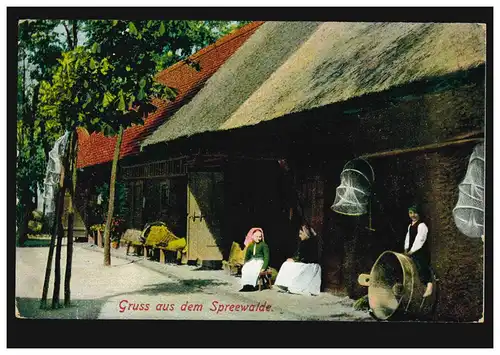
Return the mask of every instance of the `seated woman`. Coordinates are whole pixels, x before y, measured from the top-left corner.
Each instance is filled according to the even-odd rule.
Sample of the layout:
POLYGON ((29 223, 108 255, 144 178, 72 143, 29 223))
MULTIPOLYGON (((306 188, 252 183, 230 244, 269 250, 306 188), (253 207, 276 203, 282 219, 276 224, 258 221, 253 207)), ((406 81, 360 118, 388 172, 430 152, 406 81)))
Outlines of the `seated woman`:
POLYGON ((288 259, 282 265, 276 278, 275 285, 290 293, 308 295, 319 295, 321 284, 321 268, 318 262, 318 254, 317 245, 316 234, 312 228, 310 229, 303 224, 299 232, 300 243, 297 251, 294 257, 288 259))
POLYGON ((266 270, 269 264, 269 246, 265 243, 264 238, 263 230, 259 228, 252 228, 249 232, 245 241, 245 242, 249 241, 249 245, 246 245, 246 250, 244 262, 241 273, 241 285, 243 286, 240 292, 255 291, 260 271, 266 270))

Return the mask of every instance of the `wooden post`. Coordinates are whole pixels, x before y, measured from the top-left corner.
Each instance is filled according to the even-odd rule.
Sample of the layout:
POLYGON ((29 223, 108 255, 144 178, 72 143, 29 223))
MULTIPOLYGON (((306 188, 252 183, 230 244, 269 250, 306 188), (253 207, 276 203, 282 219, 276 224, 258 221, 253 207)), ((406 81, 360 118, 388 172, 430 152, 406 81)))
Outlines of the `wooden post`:
POLYGON ((148 255, 147 251, 147 247, 145 246, 143 246, 143 258, 146 259, 147 259, 147 253, 148 255))
POLYGON ((467 139, 463 139, 443 142, 437 143, 416 147, 401 149, 396 149, 388 151, 379 152, 366 154, 361 155, 360 158, 366 159, 371 158, 376 158, 394 156, 407 153, 427 151, 431 151, 446 147, 465 144, 466 143, 480 142, 484 141, 484 138, 469 138, 467 139))
POLYGON ((159 249, 160 251, 160 262, 161 264, 165 264, 166 263, 166 259, 165 252, 163 249, 159 249))
POLYGON ((103 242, 102 235, 100 231, 101 230, 97 230, 97 242, 98 246, 102 248, 103 246, 103 242))
POLYGON ((70 177, 68 173, 70 172, 70 166, 71 152, 76 133, 72 132, 69 139, 69 145, 65 146, 65 150, 61 176, 62 188, 60 197, 61 199, 61 208, 57 217, 57 222, 58 226, 57 231, 55 262, 55 274, 52 303, 52 308, 55 309, 59 308, 60 289, 61 277, 61 259, 62 245, 64 234, 63 218, 65 211, 64 209, 65 205, 65 199, 66 189, 69 188, 70 177))
POLYGON ((119 156, 121 144, 123 136, 123 128, 124 127, 120 126, 115 147, 113 160, 112 164, 111 175, 109 190, 108 209, 105 228, 104 235, 104 266, 111 266, 111 253, 110 249, 111 241, 111 225, 114 215, 115 192, 115 188, 118 165, 119 156))
POLYGON ((72 177, 70 186, 68 186, 70 191, 70 196, 68 210, 68 220, 67 224, 68 228, 67 237, 67 254, 64 285, 64 304, 67 308, 71 303, 71 293, 70 288, 72 268, 73 245, 74 237, 73 229, 74 227, 74 219, 75 201, 77 177, 77 164, 76 166, 77 158, 77 138, 75 133, 73 133, 72 141, 72 145, 70 148, 70 156, 72 177))
POLYGON ((60 216, 64 205, 64 199, 65 189, 63 181, 64 181, 64 167, 61 172, 59 190, 57 193, 55 214, 54 215, 54 221, 50 245, 49 248, 49 252, 47 261, 45 277, 40 306, 41 309, 46 309, 47 305, 47 299, 50 279, 53 256, 55 248, 56 239, 59 232, 58 229, 60 228, 59 221, 60 216))

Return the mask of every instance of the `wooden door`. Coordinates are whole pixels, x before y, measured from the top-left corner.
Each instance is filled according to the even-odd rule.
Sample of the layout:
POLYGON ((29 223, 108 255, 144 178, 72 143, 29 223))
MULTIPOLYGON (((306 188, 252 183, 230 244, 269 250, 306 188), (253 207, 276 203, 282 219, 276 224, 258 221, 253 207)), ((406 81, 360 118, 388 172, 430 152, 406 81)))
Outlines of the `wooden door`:
POLYGON ((224 198, 223 193, 223 173, 219 172, 189 172, 188 177, 187 206, 188 213, 187 218, 188 260, 215 261, 221 261, 223 258, 221 250, 222 246, 221 226, 222 220, 224 198))

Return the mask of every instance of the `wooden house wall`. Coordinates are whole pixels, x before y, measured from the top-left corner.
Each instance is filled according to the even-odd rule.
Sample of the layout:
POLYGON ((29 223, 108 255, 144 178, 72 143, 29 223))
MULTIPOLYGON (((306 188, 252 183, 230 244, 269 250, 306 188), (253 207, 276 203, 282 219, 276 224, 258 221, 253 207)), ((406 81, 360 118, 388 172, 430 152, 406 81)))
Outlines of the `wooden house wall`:
MULTIPOLYGON (((451 212, 458 198, 458 184, 465 174, 467 162, 474 143, 461 145, 421 152, 368 159, 375 170, 375 195, 371 217, 374 231, 368 228, 370 222, 368 215, 357 217, 342 216, 331 210, 343 165, 349 160, 364 153, 374 153, 444 142, 484 131, 484 81, 472 80, 462 86, 432 91, 426 94, 415 94, 375 103, 372 107, 367 100, 355 114, 344 114, 345 125, 331 119, 339 110, 310 113, 310 120, 296 125, 301 130, 292 139, 298 147, 289 150, 300 160, 300 168, 310 179, 322 175, 324 200, 323 221, 323 286, 325 290, 339 291, 345 288, 350 297, 357 298, 365 295, 368 290, 357 283, 358 274, 369 272, 378 255, 386 250, 402 251, 408 222, 407 208, 415 199, 424 201, 431 229, 430 242, 434 268, 440 280, 438 302, 435 317, 440 320, 467 321, 480 319, 482 309, 482 241, 470 240, 460 234, 454 224, 451 212)), ((316 211, 314 218, 321 219, 321 214, 316 211)))
MULTIPOLYGON (((142 180, 142 194, 145 199, 140 218, 140 223, 138 215, 136 218, 136 226, 143 225, 149 223, 159 221, 166 223, 168 228, 177 236, 182 237, 186 236, 186 177, 176 177, 174 178, 164 178, 146 179, 142 180), (168 189, 168 198, 164 196, 166 192, 165 189, 168 189)), ((136 202, 140 203, 140 197, 138 197, 136 202)), ((139 210, 134 213, 138 214, 139 210)))
MULTIPOLYGON (((367 222, 357 224, 358 230, 352 232, 356 247, 352 248, 349 258, 360 260, 357 271, 369 272, 376 256, 383 250, 403 251, 404 240, 409 222, 407 208, 415 201, 421 204, 423 209, 422 216, 429 228, 428 242, 431 250, 431 265, 439 280, 437 291, 438 297, 435 318, 439 320, 460 321, 473 321, 479 319, 482 311, 483 269, 483 245, 481 240, 468 238, 459 232, 454 223, 452 211, 458 199, 458 185, 465 175, 467 164, 473 145, 468 144, 460 147, 447 148, 432 152, 427 152, 381 159, 373 159, 371 163, 379 177, 375 184, 376 193, 372 218, 375 231, 367 238, 360 227, 367 222), (364 248, 359 246, 366 243, 364 248)), ((358 297, 367 291, 359 285, 351 291, 358 297)))
POLYGON ((104 182, 109 184, 110 174, 110 166, 104 165, 101 166, 89 167, 79 171, 77 175, 77 182, 76 191, 75 206, 78 211, 87 230, 93 225, 103 223, 103 221, 96 211, 99 207, 97 204, 97 198, 96 187, 101 186, 104 182))
MULTIPOLYGON (((432 265, 439 279, 438 300, 435 317, 440 320, 463 321, 477 320, 481 317, 483 280, 482 265, 482 241, 465 238, 457 229, 453 221, 452 212, 458 198, 458 184, 465 175, 467 163, 474 143, 426 151, 369 159, 375 171, 375 193, 372 218, 376 231, 371 233, 365 227, 367 223, 366 217, 343 222, 346 218, 336 217, 336 225, 346 239, 344 267, 346 282, 350 295, 356 299, 367 291, 353 281, 360 272, 369 272, 376 256, 385 249, 402 251, 408 222, 407 207, 416 200, 424 204, 424 213, 429 222, 432 265)), ((484 91, 479 82, 451 90, 423 95, 362 116, 357 130, 353 135, 353 149, 360 153, 441 142, 453 137, 484 130, 484 91)))
POLYGON ((289 207, 286 194, 290 192, 283 189, 283 176, 277 161, 267 161, 245 160, 228 164, 226 170, 226 217, 228 242, 238 242, 242 246, 247 233, 253 226, 263 228, 265 240, 270 249, 270 265, 278 269, 287 258, 292 256, 296 249, 298 236, 291 228, 289 217, 289 207))

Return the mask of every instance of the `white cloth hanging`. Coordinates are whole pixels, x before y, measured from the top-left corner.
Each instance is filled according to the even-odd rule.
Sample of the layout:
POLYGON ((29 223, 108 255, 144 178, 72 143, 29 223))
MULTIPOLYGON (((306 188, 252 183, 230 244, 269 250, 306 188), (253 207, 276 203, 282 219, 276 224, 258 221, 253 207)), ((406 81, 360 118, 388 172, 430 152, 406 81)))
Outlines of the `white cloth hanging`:
POLYGON ((275 283, 276 286, 280 286, 288 288, 288 291, 295 294, 312 295, 320 295, 321 279, 321 266, 316 263, 306 263, 285 261, 282 265, 277 276, 275 283))
POLYGON ((43 199, 46 206, 45 213, 48 214, 55 212, 55 200, 57 192, 59 188, 59 183, 62 167, 62 161, 70 133, 67 130, 62 137, 58 138, 49 154, 49 159, 47 164, 45 180, 44 181, 44 192, 43 199))
POLYGON ((252 259, 245 263, 242 268, 241 275, 242 273, 241 280, 241 286, 247 285, 251 285, 255 287, 257 284, 258 277, 264 261, 261 259, 252 259))

